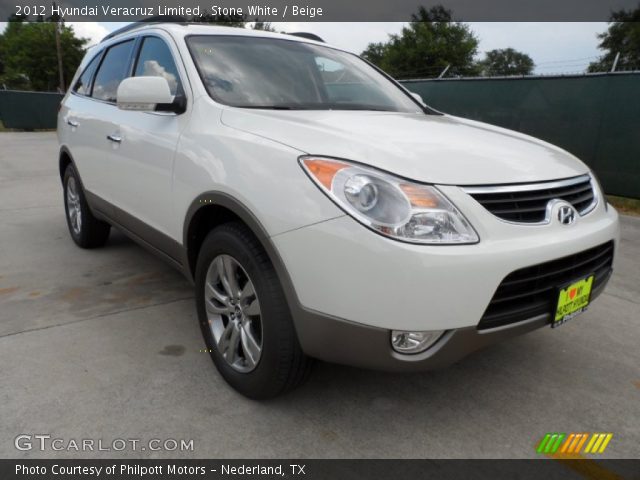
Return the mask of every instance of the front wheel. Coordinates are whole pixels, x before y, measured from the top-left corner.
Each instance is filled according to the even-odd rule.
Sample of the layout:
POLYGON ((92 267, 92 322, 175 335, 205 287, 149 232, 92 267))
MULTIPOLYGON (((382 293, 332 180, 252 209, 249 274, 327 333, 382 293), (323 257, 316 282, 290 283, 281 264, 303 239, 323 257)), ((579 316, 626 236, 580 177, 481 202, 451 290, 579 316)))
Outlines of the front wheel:
POLYGON ((312 361, 305 356, 299 345, 288 306, 275 270, 263 248, 253 234, 242 224, 233 222, 223 225, 211 231, 201 247, 196 270, 196 298, 199 321, 206 345, 213 361, 220 373, 231 386, 248 398, 261 399, 273 397, 300 384, 308 375, 312 361))

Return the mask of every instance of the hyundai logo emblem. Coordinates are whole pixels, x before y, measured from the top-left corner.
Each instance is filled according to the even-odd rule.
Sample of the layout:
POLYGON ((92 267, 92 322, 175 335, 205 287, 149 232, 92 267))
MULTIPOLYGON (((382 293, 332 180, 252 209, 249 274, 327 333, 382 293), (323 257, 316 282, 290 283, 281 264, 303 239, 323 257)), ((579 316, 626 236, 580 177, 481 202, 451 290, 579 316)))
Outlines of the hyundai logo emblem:
POLYGON ((574 223, 576 219, 576 214, 575 209, 570 206, 564 205, 559 208, 558 213, 558 219, 561 224, 566 225, 570 225, 574 223))

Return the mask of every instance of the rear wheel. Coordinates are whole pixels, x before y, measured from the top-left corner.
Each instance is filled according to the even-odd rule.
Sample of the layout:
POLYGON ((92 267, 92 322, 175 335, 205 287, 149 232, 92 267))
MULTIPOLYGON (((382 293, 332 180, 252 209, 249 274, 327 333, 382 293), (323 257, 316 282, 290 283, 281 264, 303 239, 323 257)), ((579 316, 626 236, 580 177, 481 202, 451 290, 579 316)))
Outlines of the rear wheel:
POLYGON ((70 234, 75 243, 82 248, 94 248, 102 246, 106 243, 110 232, 110 225, 94 217, 89 208, 77 173, 73 165, 70 164, 65 171, 63 179, 65 213, 70 234))
POLYGON ((256 399, 271 398, 296 386, 306 379, 310 370, 311 360, 305 356, 299 345, 288 306, 275 270, 263 248, 253 234, 242 224, 233 222, 218 227, 209 234, 201 247, 196 270, 196 298, 199 320, 204 339, 213 361, 220 373, 230 385, 245 396, 256 399))

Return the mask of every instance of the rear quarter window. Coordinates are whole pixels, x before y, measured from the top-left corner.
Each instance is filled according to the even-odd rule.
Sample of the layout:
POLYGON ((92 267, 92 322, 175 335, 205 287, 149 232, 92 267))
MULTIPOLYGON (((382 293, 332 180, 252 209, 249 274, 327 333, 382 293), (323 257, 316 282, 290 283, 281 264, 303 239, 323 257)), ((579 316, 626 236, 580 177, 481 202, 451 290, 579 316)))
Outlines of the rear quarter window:
POLYGON ((78 94, 83 95, 89 95, 91 87, 91 81, 98 65, 100 55, 98 54, 91 60, 78 79, 73 87, 73 91, 78 94))

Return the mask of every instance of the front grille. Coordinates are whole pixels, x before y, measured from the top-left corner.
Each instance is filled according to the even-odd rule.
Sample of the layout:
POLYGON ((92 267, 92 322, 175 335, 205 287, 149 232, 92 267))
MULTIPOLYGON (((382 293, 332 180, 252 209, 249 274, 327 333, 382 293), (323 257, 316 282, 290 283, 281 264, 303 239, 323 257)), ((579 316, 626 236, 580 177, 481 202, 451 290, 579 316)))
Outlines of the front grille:
POLYGON ((590 175, 583 176, 565 180, 550 182, 523 185, 472 187, 463 189, 494 215, 504 220, 520 223, 544 223, 548 221, 547 214, 547 206, 550 200, 559 199, 569 202, 582 216, 592 210, 595 205, 595 195, 590 175))
POLYGON ((485 329, 498 327, 521 321, 545 314, 551 314, 556 305, 557 296, 557 288, 591 274, 596 274, 592 288, 592 297, 599 292, 606 282, 611 272, 612 266, 614 245, 612 241, 607 243, 576 254, 540 264, 520 269, 508 275, 500 284, 482 318, 478 325, 478 329, 485 329))

